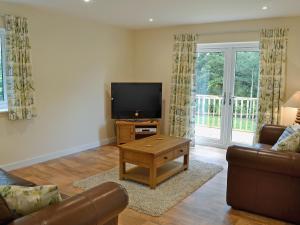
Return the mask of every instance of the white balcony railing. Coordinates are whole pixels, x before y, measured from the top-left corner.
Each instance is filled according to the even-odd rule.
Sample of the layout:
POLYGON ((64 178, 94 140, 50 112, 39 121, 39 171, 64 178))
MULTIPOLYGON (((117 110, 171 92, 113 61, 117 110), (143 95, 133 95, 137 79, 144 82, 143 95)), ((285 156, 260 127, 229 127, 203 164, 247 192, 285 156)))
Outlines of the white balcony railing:
MULTIPOLYGON (((233 130, 245 131, 248 132, 253 132, 255 131, 258 100, 257 98, 241 97, 236 97, 232 99, 233 109, 233 130)), ((199 126, 207 127, 220 128, 221 118, 222 97, 213 95, 196 95, 196 125, 199 126)))

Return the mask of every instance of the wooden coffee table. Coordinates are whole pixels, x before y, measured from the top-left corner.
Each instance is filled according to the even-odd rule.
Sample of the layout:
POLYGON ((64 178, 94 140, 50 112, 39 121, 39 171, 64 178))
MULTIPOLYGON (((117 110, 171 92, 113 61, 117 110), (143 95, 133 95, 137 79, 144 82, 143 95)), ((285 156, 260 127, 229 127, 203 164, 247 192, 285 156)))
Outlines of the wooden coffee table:
POLYGON ((155 135, 150 137, 130 142, 130 143, 119 145, 119 176, 120 180, 127 179, 149 185, 153 189, 160 183, 166 180, 172 176, 184 170, 188 169, 189 163, 189 149, 190 141, 189 139, 179 138, 161 135, 155 135), (126 171, 126 163, 134 164, 136 166, 126 171), (178 157, 183 157, 183 163, 174 162, 178 157))

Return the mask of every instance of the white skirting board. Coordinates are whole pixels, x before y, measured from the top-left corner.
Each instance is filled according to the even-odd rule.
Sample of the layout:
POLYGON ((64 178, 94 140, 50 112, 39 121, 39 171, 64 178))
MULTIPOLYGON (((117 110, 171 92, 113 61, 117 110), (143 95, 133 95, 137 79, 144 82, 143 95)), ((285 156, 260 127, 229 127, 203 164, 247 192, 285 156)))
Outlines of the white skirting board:
POLYGON ((9 171, 29 166, 39 163, 54 159, 65 156, 84 151, 104 145, 111 144, 109 143, 113 143, 117 140, 114 136, 113 138, 101 139, 103 140, 92 143, 74 147, 70 148, 64 150, 42 155, 32 158, 19 161, 3 165, 0 165, 0 168, 5 169, 3 170, 9 171))

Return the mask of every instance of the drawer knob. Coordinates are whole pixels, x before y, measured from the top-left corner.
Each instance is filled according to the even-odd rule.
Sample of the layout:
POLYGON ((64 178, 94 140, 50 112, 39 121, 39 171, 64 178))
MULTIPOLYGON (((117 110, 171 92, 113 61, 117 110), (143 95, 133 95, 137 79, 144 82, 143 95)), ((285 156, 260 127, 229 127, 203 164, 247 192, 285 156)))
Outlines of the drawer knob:
POLYGON ((169 158, 166 156, 163 158, 166 160, 169 158))
POLYGON ((180 150, 181 153, 183 153, 183 150, 180 150))

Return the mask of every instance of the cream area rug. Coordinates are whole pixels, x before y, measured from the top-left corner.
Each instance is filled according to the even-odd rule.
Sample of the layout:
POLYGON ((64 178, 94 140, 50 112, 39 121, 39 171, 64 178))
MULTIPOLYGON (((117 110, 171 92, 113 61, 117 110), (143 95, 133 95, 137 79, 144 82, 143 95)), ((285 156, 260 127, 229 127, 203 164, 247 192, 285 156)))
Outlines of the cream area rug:
POLYGON ((131 181, 119 181, 118 176, 119 171, 117 167, 112 169, 79 181, 74 182, 74 186, 87 190, 102 183, 110 181, 118 183, 122 185, 127 189, 129 196, 129 208, 130 208, 139 212, 153 216, 160 216, 196 190, 222 170, 223 168, 217 165, 194 160, 190 160, 190 165, 188 170, 180 173, 157 186, 156 189, 152 190, 147 186, 131 181))

